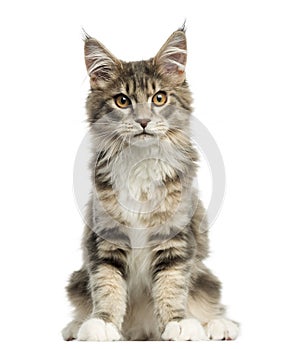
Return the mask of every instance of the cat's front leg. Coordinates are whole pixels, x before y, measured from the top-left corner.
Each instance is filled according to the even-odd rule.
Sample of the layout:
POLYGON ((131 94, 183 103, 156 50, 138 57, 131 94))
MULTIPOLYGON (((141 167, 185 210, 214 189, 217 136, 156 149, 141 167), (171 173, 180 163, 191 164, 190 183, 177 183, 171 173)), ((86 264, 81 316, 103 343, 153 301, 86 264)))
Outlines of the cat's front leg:
POLYGON ((192 260, 191 252, 186 249, 171 247, 167 247, 158 249, 154 256, 152 264, 152 272, 153 284, 152 293, 154 304, 154 309, 159 325, 160 330, 162 334, 161 337, 164 340, 206 340, 207 338, 204 329, 198 320, 193 318, 186 318, 186 310, 188 295, 188 286, 190 278, 190 267, 192 260))
MULTIPOLYGON (((90 286, 93 305, 93 311, 90 317, 81 326, 78 332, 78 340, 85 341, 116 341, 123 338, 120 331, 126 310, 127 294, 126 277, 127 271, 127 264, 126 251, 114 245, 102 247, 96 246, 96 240, 93 246, 94 251, 89 256, 89 269, 90 278, 89 282, 90 286)), ((109 244, 107 241, 102 244, 109 244)))

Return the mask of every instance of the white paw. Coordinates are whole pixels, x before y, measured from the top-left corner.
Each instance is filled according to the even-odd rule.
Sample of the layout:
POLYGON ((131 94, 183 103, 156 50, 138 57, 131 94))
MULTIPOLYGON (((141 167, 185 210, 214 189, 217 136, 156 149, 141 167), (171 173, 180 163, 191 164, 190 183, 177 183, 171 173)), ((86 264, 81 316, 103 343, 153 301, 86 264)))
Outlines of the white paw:
POLYGON ((188 341, 207 340, 207 337, 205 333, 204 329, 198 320, 194 319, 185 319, 178 322, 174 321, 169 322, 166 327, 162 335, 162 340, 183 341, 188 341))
POLYGON ((84 322, 81 326, 78 333, 78 340, 83 341, 117 341, 121 339, 121 336, 115 325, 111 323, 107 323, 100 319, 93 318, 84 322))
POLYGON ((77 334, 80 326, 82 324, 77 321, 73 320, 62 330, 62 335, 64 340, 66 341, 70 341, 77 338, 77 334))
POLYGON ((235 323, 230 320, 222 318, 220 319, 210 320, 206 326, 206 330, 208 338, 214 340, 232 340, 236 339, 239 333, 239 326, 235 323))

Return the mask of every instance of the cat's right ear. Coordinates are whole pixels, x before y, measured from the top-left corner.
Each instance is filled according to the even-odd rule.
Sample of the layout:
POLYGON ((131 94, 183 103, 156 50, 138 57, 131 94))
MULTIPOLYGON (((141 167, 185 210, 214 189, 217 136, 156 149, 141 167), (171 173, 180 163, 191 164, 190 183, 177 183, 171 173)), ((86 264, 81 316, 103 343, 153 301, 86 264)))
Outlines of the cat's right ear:
POLYGON ((87 71, 90 78, 91 86, 94 87, 100 86, 111 80, 115 79, 117 76, 117 71, 121 66, 121 62, 103 45, 95 39, 86 35, 84 48, 85 60, 87 71))
POLYGON ((156 66, 160 75, 168 79, 172 82, 176 84, 182 84, 185 79, 185 69, 187 57, 187 48, 185 32, 185 28, 184 26, 173 33, 162 47, 154 59, 156 66))

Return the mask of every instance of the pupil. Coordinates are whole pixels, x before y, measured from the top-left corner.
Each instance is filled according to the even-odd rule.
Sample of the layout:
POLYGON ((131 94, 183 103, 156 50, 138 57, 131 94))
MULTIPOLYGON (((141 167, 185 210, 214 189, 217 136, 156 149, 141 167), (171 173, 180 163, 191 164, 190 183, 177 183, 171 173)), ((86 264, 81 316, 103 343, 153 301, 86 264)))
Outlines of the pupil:
POLYGON ((121 104, 126 104, 126 99, 127 98, 123 97, 121 99, 121 104))
POLYGON ((162 96, 161 95, 157 95, 157 101, 160 102, 162 101, 162 96))

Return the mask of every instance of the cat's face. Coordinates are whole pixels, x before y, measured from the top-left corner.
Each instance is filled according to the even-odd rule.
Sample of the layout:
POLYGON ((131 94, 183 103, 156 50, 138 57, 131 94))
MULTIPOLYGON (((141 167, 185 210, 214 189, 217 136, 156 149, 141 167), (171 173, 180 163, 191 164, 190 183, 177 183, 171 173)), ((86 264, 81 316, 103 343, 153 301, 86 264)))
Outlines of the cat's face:
MULTIPOLYGON (((167 141, 168 137, 179 132, 188 132, 188 122, 191 109, 191 96, 185 78, 186 50, 186 40, 184 31, 180 30, 173 33, 155 57, 146 61, 130 62, 124 62, 116 59, 101 43, 87 36, 85 44, 85 57, 87 69, 90 77, 91 91, 87 101, 87 106, 89 121, 94 132, 102 141, 107 139, 107 147, 112 139, 124 143, 142 145, 152 140, 167 141)), ((106 145, 105 140, 102 144, 106 145)))

